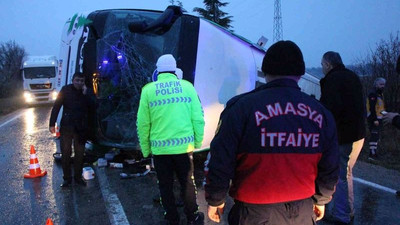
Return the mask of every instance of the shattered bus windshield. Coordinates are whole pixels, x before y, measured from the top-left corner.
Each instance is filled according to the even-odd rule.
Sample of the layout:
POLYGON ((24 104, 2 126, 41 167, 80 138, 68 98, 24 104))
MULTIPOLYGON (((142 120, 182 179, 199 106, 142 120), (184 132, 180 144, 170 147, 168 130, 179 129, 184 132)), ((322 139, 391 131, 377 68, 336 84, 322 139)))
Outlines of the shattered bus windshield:
POLYGON ((136 130, 136 115, 140 98, 141 88, 147 83, 151 81, 152 74, 156 68, 155 63, 159 56, 166 53, 177 55, 181 20, 177 19, 174 24, 166 29, 158 29, 157 31, 139 32, 133 33, 129 31, 128 25, 133 22, 143 22, 148 24, 155 20, 161 13, 146 11, 139 11, 120 10, 113 11, 108 15, 104 25, 103 36, 97 40, 97 68, 98 72, 94 78, 94 87, 98 102, 97 109, 97 123, 99 135, 98 136, 99 142, 110 146, 136 148, 138 144, 136 130))

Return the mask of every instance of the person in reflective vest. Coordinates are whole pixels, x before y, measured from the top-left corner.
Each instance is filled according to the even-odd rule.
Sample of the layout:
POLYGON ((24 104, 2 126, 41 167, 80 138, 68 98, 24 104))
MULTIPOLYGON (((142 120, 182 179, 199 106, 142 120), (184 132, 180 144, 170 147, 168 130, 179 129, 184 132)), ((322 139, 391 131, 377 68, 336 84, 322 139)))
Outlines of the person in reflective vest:
POLYGON ((205 124, 203 112, 199 98, 192 84, 185 80, 179 80, 176 75, 176 60, 171 54, 161 55, 157 62, 157 66, 158 76, 156 81, 145 85, 142 89, 137 117, 137 127, 140 145, 143 156, 148 157, 151 153, 154 158, 155 169, 157 173, 161 198, 161 202, 166 213, 165 217, 169 224, 179 224, 180 219, 175 204, 175 200, 173 191, 174 171, 176 174, 181 186, 181 192, 183 195, 184 206, 188 224, 196 224, 202 222, 204 218, 204 214, 198 212, 198 206, 196 202, 196 189, 193 174, 193 149, 200 148, 202 144, 205 124))
POLYGON ((367 100, 367 112, 368 126, 371 134, 369 142, 369 146, 370 150, 369 159, 376 160, 378 156, 377 152, 380 135, 382 128, 382 119, 385 112, 385 108, 383 92, 386 82, 385 78, 379 77, 374 82, 373 86, 373 91, 369 93, 367 100))

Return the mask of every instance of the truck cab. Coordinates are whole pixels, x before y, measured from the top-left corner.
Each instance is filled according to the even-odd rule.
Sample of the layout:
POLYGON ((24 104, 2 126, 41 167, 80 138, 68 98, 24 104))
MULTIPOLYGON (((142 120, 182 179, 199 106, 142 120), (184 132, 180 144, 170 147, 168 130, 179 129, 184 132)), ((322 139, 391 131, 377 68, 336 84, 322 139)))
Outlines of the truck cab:
POLYGON ((53 103, 57 97, 57 93, 55 82, 57 70, 57 65, 58 65, 56 56, 29 56, 23 61, 22 68, 23 85, 24 93, 24 98, 26 103, 30 105, 35 104, 53 103))

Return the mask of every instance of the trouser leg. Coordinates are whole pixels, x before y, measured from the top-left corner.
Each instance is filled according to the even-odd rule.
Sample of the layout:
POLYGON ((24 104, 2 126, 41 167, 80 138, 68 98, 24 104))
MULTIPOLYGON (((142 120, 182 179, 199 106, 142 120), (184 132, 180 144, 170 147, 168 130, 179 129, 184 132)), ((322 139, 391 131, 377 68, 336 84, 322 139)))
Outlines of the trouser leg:
POLYGON ((158 182, 161 198, 161 203, 165 211, 165 218, 170 221, 174 222, 179 221, 179 217, 175 203, 175 199, 173 191, 173 184, 174 180, 173 175, 174 167, 174 163, 171 155, 155 155, 154 158, 155 169, 157 174, 158 182))
POLYGON ((62 155, 61 158, 63 173, 63 179, 66 181, 71 181, 71 168, 70 163, 72 148, 72 144, 73 134, 68 132, 63 132, 65 133, 61 133, 60 142, 60 146, 62 155))
POLYGON ((353 173, 352 175, 353 168, 355 164, 362 149, 364 143, 364 139, 362 139, 357 141, 352 144, 352 150, 349 159, 347 171, 348 192, 350 209, 350 214, 352 218, 354 215, 354 197, 353 178, 353 173))
POLYGON ((77 179, 81 179, 82 175, 82 171, 84 156, 85 147, 85 143, 82 143, 79 138, 79 135, 75 133, 74 134, 74 139, 73 143, 74 147, 74 178, 77 179))
POLYGON ((333 204, 332 215, 338 220, 346 223, 350 222, 352 210, 350 205, 349 198, 349 192, 348 173, 350 156, 352 149, 353 144, 346 144, 342 145, 339 145, 340 156, 339 173, 339 180, 336 189, 335 193, 333 194, 332 203, 333 204))
POLYGON ((194 172, 193 157, 193 153, 189 153, 185 154, 173 155, 175 161, 176 171, 177 177, 180 183, 182 196, 184 201, 184 211, 189 221, 190 220, 194 220, 195 214, 198 210, 198 206, 196 202, 196 192, 197 192, 194 179, 193 170, 194 172))
POLYGON ((370 152, 370 156, 375 156, 377 154, 377 150, 379 137, 378 130, 376 129, 370 129, 370 134, 371 132, 369 143, 370 152))
POLYGON ((378 145, 380 136, 380 132, 382 127, 381 123, 383 122, 381 120, 377 120, 379 121, 379 126, 375 126, 373 123, 369 123, 370 137, 369 143, 370 151, 370 156, 375 156, 377 155, 378 145))

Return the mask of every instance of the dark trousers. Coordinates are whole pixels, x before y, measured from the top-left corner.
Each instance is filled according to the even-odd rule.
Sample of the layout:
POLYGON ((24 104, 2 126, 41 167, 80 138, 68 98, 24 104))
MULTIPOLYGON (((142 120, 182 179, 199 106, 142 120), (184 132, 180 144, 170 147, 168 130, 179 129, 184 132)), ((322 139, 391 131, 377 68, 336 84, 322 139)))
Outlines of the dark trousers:
POLYGON ((158 180, 159 188, 161 196, 161 202, 163 207, 166 212, 165 218, 170 221, 175 222, 179 221, 179 215, 175 203, 175 199, 173 191, 174 173, 175 172, 179 181, 181 189, 181 193, 184 203, 184 211, 188 220, 193 220, 198 209, 198 206, 196 202, 196 189, 194 181, 193 172, 194 168, 193 163, 193 153, 184 153, 186 154, 168 155, 154 155, 154 162, 158 180))
POLYGON ((377 127, 373 122, 369 122, 368 124, 370 132, 369 146, 370 148, 370 156, 374 156, 377 155, 378 145, 380 137, 380 134, 382 130, 382 120, 378 118, 379 124, 377 127))
POLYGON ((229 225, 312 225, 316 224, 315 220, 316 218, 313 212, 313 202, 311 198, 307 199, 284 203, 268 204, 250 204, 236 201, 229 213, 228 219, 229 225))
MULTIPOLYGON (((353 168, 362 149, 364 141, 364 138, 353 143, 347 144, 340 144, 339 146, 340 158, 339 169, 340 167, 339 180, 336 186, 336 190, 332 197, 332 201, 327 205, 326 209, 330 209, 331 213, 335 220, 345 223, 349 223, 354 215, 354 202, 353 179, 353 173, 352 175, 353 168)), ((327 215, 327 213, 324 214, 327 215)))
POLYGON ((65 131, 61 133, 60 142, 62 156, 61 160, 62 160, 63 175, 63 179, 67 181, 71 181, 72 176, 71 175, 71 163, 70 165, 72 150, 72 142, 74 146, 74 179, 81 179, 82 173, 83 161, 84 157, 85 143, 79 140, 83 139, 75 132, 65 132, 65 131))

